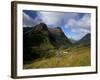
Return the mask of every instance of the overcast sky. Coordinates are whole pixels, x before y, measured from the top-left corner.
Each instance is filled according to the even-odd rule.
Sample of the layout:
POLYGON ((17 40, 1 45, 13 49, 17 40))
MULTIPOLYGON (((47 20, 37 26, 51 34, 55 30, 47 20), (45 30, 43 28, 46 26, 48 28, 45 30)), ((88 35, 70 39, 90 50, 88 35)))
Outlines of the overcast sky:
POLYGON ((82 38, 82 37, 88 33, 90 33, 91 29, 91 14, 89 13, 83 13, 67 12, 52 12, 40 11, 24 10, 23 11, 23 26, 26 27, 33 27, 33 26, 42 22, 45 22, 43 23, 47 24, 48 27, 53 27, 51 28, 56 27, 61 27, 65 34, 68 38, 73 38, 71 39, 78 40, 82 38))

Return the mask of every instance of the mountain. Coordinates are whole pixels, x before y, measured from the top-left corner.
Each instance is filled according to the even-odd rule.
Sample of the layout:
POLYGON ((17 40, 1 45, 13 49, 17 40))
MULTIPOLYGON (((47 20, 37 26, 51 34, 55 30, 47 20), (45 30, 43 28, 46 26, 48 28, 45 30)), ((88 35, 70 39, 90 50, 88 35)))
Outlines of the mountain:
POLYGON ((41 23, 39 24, 34 26, 30 28, 28 27, 24 27, 23 30, 23 48, 24 56, 23 54, 24 59, 23 61, 32 60, 33 58, 35 59, 41 57, 45 57, 43 56, 47 57, 48 55, 48 58, 50 54, 51 56, 54 52, 55 55, 55 49, 57 49, 61 47, 64 47, 64 45, 67 49, 71 44, 71 43, 67 37, 66 37, 64 33, 60 27, 50 28, 49 29, 45 23, 41 23), (52 54, 51 53, 52 51, 52 54))
POLYGON ((91 40, 91 34, 89 33, 87 34, 81 39, 76 43, 78 44, 90 44, 91 40))
POLYGON ((50 49, 53 49, 54 47, 50 42, 49 38, 48 35, 49 37, 49 32, 47 26, 43 23, 41 23, 29 29, 25 27, 23 29, 23 54, 24 52, 23 57, 23 63, 27 63, 32 60, 42 57, 49 55, 48 54, 46 51, 50 49))
POLYGON ((28 42, 31 43, 30 45, 34 46, 34 44, 38 44, 36 45, 40 44, 46 44, 47 42, 52 46, 56 47, 57 48, 61 46, 67 45, 68 46, 72 44, 68 38, 66 37, 64 33, 60 27, 50 28, 48 28, 46 24, 42 23, 41 23, 37 25, 29 29, 29 28, 26 29, 25 27, 23 33, 24 31, 24 37, 23 38, 29 37, 26 39, 31 38, 32 38, 32 40, 28 42), (39 39, 40 40, 41 40, 42 43, 40 43, 39 39))
POLYGON ((28 47, 27 46, 33 47, 37 48, 35 47, 44 49, 53 48, 53 46, 50 41, 48 35, 49 37, 49 32, 47 27, 46 24, 42 23, 39 24, 33 27, 27 31, 23 33, 24 46, 28 47))
POLYGON ((50 28, 49 31, 49 35, 50 41, 55 47, 59 48, 61 46, 65 46, 66 44, 67 47, 71 45, 72 44, 68 38, 66 37, 64 33, 60 27, 56 27, 54 28, 50 28))

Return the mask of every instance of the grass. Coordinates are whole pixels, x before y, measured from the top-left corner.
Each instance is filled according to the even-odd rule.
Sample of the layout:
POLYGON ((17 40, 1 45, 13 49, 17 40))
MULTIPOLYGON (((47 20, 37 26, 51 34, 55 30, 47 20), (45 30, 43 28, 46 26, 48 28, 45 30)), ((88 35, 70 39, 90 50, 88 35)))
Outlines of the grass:
POLYGON ((79 46, 81 47, 74 46, 76 47, 72 47, 68 52, 68 54, 63 54, 63 51, 66 51, 66 49, 62 49, 59 51, 61 51, 63 55, 51 57, 51 58, 38 59, 34 61, 30 64, 24 64, 23 68, 25 69, 29 69, 44 68, 48 68, 63 67, 68 67, 83 66, 90 66, 91 64, 91 63, 90 59, 91 61, 90 56, 90 47, 88 46, 79 46))

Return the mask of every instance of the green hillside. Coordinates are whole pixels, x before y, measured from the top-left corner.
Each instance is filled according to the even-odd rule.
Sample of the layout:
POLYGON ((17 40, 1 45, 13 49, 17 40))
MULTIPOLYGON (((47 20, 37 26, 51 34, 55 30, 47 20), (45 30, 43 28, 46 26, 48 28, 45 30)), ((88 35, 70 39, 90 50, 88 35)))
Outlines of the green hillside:
MULTIPOLYGON (((48 68, 63 67, 67 67, 82 66, 90 66, 91 65, 90 58, 90 46, 88 45, 89 46, 85 45, 80 45, 82 46, 74 46, 71 48, 68 49, 70 50, 66 49, 60 49, 58 50, 62 52, 62 55, 55 56, 48 58, 40 59, 36 59, 35 61, 33 60, 30 64, 26 64, 22 67, 25 69, 29 69, 40 68, 48 68), (66 52, 67 52, 67 54, 63 53, 66 52)), ((56 49, 55 52, 57 51, 56 49)), ((52 55, 52 52, 51 53, 52 55)))

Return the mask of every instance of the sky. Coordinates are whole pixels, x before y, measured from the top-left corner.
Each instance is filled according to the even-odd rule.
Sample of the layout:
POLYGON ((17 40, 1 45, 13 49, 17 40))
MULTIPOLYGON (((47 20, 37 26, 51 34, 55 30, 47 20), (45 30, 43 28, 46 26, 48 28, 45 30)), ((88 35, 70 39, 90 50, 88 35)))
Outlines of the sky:
POLYGON ((43 11, 39 11, 27 10, 23 10, 23 26, 26 27, 32 27, 42 22, 46 24, 47 26, 51 28, 56 27, 60 27, 63 31, 67 37, 75 40, 79 40, 87 34, 91 32, 91 14, 89 13, 85 13, 69 12, 59 12, 43 11))

